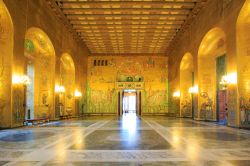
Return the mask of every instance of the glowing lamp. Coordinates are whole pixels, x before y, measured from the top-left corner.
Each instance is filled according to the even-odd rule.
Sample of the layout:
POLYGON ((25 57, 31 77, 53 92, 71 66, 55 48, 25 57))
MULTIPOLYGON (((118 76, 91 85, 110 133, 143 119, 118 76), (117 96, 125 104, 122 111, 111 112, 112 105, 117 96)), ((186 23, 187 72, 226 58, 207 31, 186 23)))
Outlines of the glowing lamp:
POLYGON ((12 78, 12 83, 15 85, 19 85, 17 84, 22 85, 27 85, 31 83, 31 82, 30 78, 26 75, 13 75, 12 78))
POLYGON ((77 90, 76 89, 74 93, 75 97, 81 97, 82 95, 83 94, 79 91, 77 90))
POLYGON ((180 97, 180 91, 177 91, 173 93, 173 97, 178 98, 180 97))
POLYGON ((193 87, 190 87, 189 89, 189 93, 193 94, 197 94, 199 92, 198 85, 197 85, 193 87))
POLYGON ((222 78, 220 82, 221 85, 236 84, 237 84, 237 73, 233 73, 226 75, 222 76, 222 78))
POLYGON ((58 93, 64 93, 65 91, 65 90, 64 86, 56 85, 55 88, 55 92, 58 93))

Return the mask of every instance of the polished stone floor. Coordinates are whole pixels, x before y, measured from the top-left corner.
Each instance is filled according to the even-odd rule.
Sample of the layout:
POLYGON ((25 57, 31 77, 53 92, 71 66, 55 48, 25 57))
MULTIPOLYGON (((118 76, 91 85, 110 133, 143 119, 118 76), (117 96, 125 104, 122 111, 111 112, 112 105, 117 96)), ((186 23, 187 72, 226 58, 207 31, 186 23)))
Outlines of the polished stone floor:
POLYGON ((231 128, 211 123, 193 121, 189 119, 182 119, 162 117, 147 117, 139 118, 132 114, 127 114, 120 118, 114 117, 85 117, 81 119, 76 119, 53 122, 44 125, 7 130, 0 131, 0 165, 14 165, 21 166, 38 165, 59 166, 63 165, 106 166, 190 166, 250 166, 250 131, 231 128))

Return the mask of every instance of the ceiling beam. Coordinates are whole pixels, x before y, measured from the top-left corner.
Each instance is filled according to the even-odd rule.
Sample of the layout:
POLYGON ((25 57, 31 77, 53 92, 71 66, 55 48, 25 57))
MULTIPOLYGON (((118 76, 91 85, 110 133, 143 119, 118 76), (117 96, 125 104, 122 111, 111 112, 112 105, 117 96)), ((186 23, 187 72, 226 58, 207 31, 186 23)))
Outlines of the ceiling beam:
POLYGON ((78 17, 76 16, 72 16, 68 18, 70 22, 73 21, 88 21, 92 22, 105 21, 128 21, 126 20, 133 21, 153 21, 157 20, 162 21, 185 21, 185 17, 182 16, 181 18, 179 17, 161 17, 154 16, 152 17, 149 15, 142 17, 139 14, 138 16, 130 17, 125 16, 127 17, 107 16, 101 16, 97 17, 85 16, 78 17))
MULTIPOLYGON (((162 32, 160 31, 161 32, 155 31, 139 32, 128 31, 116 32, 110 32, 106 30, 104 31, 100 31, 96 32, 95 30, 92 30, 93 33, 97 34, 101 33, 99 34, 108 34, 106 35, 112 34, 110 35, 115 34, 123 34, 127 35, 132 34, 132 35, 135 34, 140 34, 144 36, 146 34, 161 34, 162 32)), ((87 30, 76 30, 79 34, 84 33, 84 34, 88 34, 90 33, 85 31, 87 30)), ((169 33, 174 33, 178 32, 178 30, 168 30, 169 33)), ((168 32, 163 32, 165 33, 166 33, 168 32)))
POLYGON ((67 14, 65 15, 69 18, 80 17, 110 17, 108 16, 117 17, 124 17, 122 16, 131 17, 149 17, 147 18, 156 17, 160 17, 158 16, 165 17, 177 17, 184 18, 184 20, 187 16, 187 14, 168 14, 170 13, 164 14, 165 13, 161 14, 136 14, 130 13, 116 14, 112 13, 108 14, 97 14, 93 13, 87 14, 89 13, 83 14, 74 13, 72 14, 67 14))
POLYGON ((86 20, 88 21, 82 20, 73 20, 69 23, 76 25, 108 25, 120 25, 124 24, 129 25, 145 25, 149 24, 154 25, 159 24, 159 25, 163 24, 176 25, 178 24, 179 25, 184 23, 184 21, 174 21, 165 20, 167 21, 161 20, 148 20, 144 21, 134 20, 125 20, 111 21, 95 20, 86 20), (145 24, 146 23, 148 24, 145 24))
MULTIPOLYGON (((120 42, 128 41, 133 41, 131 40, 130 40, 126 39, 128 40, 124 39, 121 40, 117 39, 87 39, 83 37, 82 38, 83 40, 92 42, 93 40, 93 42, 98 41, 96 42, 105 41, 103 42, 108 41, 112 42, 113 41, 118 42, 122 41, 120 42)), ((172 38, 167 38, 163 39, 145 39, 141 40, 137 39, 137 41, 149 42, 152 41, 161 41, 172 40, 172 38)))
POLYGON ((191 10, 189 9, 183 9, 173 8, 169 9, 163 8, 151 8, 145 9, 139 8, 133 9, 135 8, 121 8, 117 9, 105 8, 90 8, 92 9, 86 8, 66 8, 68 9, 63 9, 63 13, 66 14, 75 14, 73 13, 84 14, 92 13, 99 14, 104 14, 108 12, 110 12, 110 14, 115 14, 116 12, 125 13, 141 12, 142 13, 153 13, 151 12, 163 13, 163 12, 175 15, 176 14, 189 14, 191 10))
POLYGON ((63 8, 81 8, 81 6, 87 5, 88 8, 88 5, 91 9, 91 7, 102 6, 112 6, 113 9, 116 5, 118 9, 119 8, 125 6, 134 6, 139 5, 162 6, 176 7, 183 8, 192 8, 195 6, 195 2, 186 2, 168 1, 128 1, 124 2, 118 1, 81 1, 57 1, 62 3, 60 4, 59 2, 60 7, 63 8))
POLYGON ((182 25, 180 24, 166 24, 168 23, 162 24, 130 24, 132 23, 128 24, 125 23, 121 24, 82 24, 76 23, 78 24, 73 23, 72 25, 74 26, 89 27, 97 27, 102 26, 109 27, 113 26, 111 27, 123 26, 121 27, 125 26, 129 26, 127 27, 134 26, 148 26, 152 27, 159 26, 174 26, 179 27, 182 25))
POLYGON ((72 27, 76 30, 89 30, 87 29, 94 30, 132 30, 130 31, 135 30, 152 30, 150 29, 154 28, 154 30, 165 30, 174 29, 178 29, 181 27, 179 26, 154 26, 156 27, 152 26, 139 27, 127 26, 128 27, 123 26, 119 27, 115 26, 111 27, 104 27, 106 26, 102 27, 103 26, 98 27, 94 27, 78 26, 74 26, 72 27))
MULTIPOLYGON (((84 1, 80 1, 83 2, 116 2, 118 1, 110 0, 104 0, 106 1, 102 0, 86 0, 84 1)), ((123 3, 132 2, 152 2, 152 1, 138 0, 134 1, 136 0, 122 0, 123 3)), ((155 2, 175 2, 177 1, 178 3, 178 0, 153 0, 154 3, 155 2)), ((57 0, 55 1, 62 2, 79 2, 79 0, 57 0)), ((197 2, 200 0, 184 0, 181 2, 190 2, 188 3, 192 2, 195 3, 193 2, 197 2)), ((120 0, 119 2, 121 2, 120 0)))

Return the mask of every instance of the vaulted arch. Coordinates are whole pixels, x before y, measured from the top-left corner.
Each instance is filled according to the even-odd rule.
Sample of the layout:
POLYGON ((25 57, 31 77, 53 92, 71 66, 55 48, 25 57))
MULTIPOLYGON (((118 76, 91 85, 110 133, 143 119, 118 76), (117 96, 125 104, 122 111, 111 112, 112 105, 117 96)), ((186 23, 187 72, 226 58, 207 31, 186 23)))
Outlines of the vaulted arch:
POLYGON ((64 53, 61 58, 60 61, 60 83, 63 88, 64 86, 64 90, 65 90, 63 94, 61 94, 60 98, 60 102, 64 108, 62 113, 61 111, 61 114, 74 114, 75 98, 74 99, 75 83, 75 65, 73 60, 70 54, 66 53, 64 53))
POLYGON ((35 27, 32 27, 27 30, 25 37, 25 41, 24 46, 25 46, 25 50, 24 54, 27 59, 27 74, 31 80, 31 83, 27 86, 26 95, 27 96, 26 101, 26 118, 30 118, 49 117, 53 116, 54 100, 54 93, 55 71, 55 53, 53 45, 51 41, 45 32, 39 28, 35 27))
POLYGON ((212 120, 214 121, 219 120, 219 101, 218 97, 221 90, 223 90, 220 83, 222 76, 226 74, 226 36, 224 32, 221 28, 216 27, 210 30, 204 37, 200 45, 198 53, 198 75, 199 91, 200 93, 198 99, 199 119, 212 120))
POLYGON ((180 66, 180 105, 180 116, 183 117, 192 117, 192 94, 189 93, 189 89, 193 86, 193 79, 194 81, 193 74, 194 67, 193 64, 193 58, 192 54, 188 53, 185 53, 181 61, 180 66))

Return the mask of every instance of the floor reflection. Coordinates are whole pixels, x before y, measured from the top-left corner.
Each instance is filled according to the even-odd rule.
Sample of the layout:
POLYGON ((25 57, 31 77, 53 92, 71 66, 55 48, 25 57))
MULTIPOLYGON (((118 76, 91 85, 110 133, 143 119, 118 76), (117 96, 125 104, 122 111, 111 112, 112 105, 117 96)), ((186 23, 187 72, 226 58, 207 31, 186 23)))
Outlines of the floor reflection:
POLYGON ((137 127, 137 123, 141 122, 140 121, 140 120, 136 115, 136 113, 130 113, 126 114, 123 114, 122 118, 121 119, 122 128, 120 129, 125 130, 129 130, 127 131, 131 134, 135 133, 137 127))
POLYGON ((7 134, 1 137, 0 136, 0 141, 9 142, 20 142, 31 141, 39 139, 47 138, 54 135, 54 133, 52 132, 33 132, 32 130, 29 130, 25 131, 19 131, 7 134))
POLYGON ((250 131, 235 129, 210 123, 194 121, 190 119, 167 118, 163 116, 139 117, 134 113, 127 113, 120 117, 112 116, 108 117, 104 116, 86 117, 79 119, 64 120, 47 124, 42 126, 28 127, 16 129, 0 131, 0 165, 78 165, 129 165, 134 166, 145 165, 164 165, 189 166, 194 165, 205 166, 209 165, 214 166, 248 166, 250 159, 250 131))

